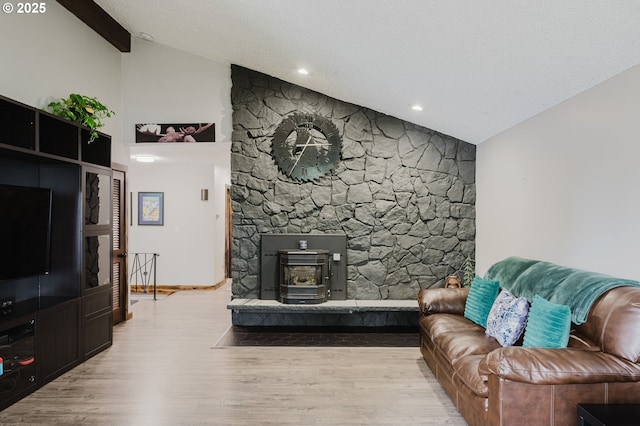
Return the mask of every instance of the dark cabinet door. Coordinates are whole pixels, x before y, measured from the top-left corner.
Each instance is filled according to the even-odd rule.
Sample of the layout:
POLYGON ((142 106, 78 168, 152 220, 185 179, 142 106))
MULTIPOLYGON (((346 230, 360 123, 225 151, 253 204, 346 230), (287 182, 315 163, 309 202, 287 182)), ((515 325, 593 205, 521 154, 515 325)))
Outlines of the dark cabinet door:
POLYGON ((40 376, 45 383, 55 378, 74 367, 80 360, 79 344, 80 300, 74 299, 39 312, 39 325, 37 333, 37 357, 40 376))
POLYGON ((90 295, 86 295, 82 297, 82 321, 81 344, 82 355, 84 359, 88 358, 109 347, 112 343, 112 297, 111 286, 92 291, 90 295))

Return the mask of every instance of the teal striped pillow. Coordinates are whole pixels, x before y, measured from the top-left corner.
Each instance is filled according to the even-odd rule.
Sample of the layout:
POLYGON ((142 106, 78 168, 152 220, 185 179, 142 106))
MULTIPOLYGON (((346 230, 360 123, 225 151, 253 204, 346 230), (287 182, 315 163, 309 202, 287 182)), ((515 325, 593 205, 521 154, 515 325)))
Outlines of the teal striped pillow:
POLYGON ((560 348, 567 347, 571 325, 571 311, 569 306, 554 303, 550 302, 536 294, 533 299, 524 336, 523 347, 560 348))
POLYGON ((499 291, 499 282, 486 280, 476 276, 472 282, 465 305, 464 316, 475 323, 486 328, 487 324, 487 318, 492 306, 498 295, 499 291))

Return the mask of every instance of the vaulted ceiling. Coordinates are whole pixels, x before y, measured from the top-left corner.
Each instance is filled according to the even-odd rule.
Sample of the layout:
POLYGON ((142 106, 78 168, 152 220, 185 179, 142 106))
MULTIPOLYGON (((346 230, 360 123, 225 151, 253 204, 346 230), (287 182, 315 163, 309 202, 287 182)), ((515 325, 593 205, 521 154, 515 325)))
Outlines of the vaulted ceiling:
POLYGON ((150 34, 156 42, 222 62, 237 64, 317 91, 338 99, 370 108, 453 136, 472 143, 479 143, 635 65, 640 63, 640 1, 582 0, 505 0, 483 1, 452 0, 164 0, 94 0, 133 35, 150 34), (310 73, 302 76, 295 71, 301 66, 310 73), (411 106, 422 105, 422 111, 414 111, 411 106))

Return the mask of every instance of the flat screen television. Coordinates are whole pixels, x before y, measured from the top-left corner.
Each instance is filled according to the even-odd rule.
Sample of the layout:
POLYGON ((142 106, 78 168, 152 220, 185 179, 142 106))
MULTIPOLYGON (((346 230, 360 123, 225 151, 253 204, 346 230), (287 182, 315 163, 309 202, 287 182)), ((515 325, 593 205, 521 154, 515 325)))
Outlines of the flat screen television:
POLYGON ((0 280, 7 280, 45 274, 49 272, 50 260, 51 209, 52 194, 50 189, 44 188, 19 186, 0 184, 0 280))

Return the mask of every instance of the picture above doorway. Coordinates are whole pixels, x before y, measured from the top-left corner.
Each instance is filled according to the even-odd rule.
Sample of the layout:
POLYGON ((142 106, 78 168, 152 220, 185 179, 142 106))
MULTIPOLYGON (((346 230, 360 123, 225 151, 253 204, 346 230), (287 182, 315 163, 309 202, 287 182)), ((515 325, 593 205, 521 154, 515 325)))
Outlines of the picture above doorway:
POLYGON ((215 142, 215 123, 183 123, 161 124, 150 123, 146 124, 136 124, 136 143, 168 143, 185 142, 189 143, 198 142, 215 142))

